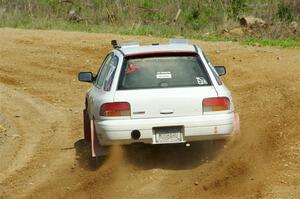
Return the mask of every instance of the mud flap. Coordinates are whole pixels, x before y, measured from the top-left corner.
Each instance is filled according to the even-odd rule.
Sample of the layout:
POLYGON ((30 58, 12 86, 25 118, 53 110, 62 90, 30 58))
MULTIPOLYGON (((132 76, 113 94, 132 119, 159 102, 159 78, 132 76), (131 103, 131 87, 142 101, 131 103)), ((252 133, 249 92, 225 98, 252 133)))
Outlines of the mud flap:
POLYGON ((233 133, 235 134, 239 134, 240 132, 240 122, 239 115, 240 114, 236 113, 234 115, 234 126, 233 133))
POLYGON ((101 155, 101 148, 98 140, 96 136, 96 132, 95 127, 94 120, 90 120, 90 126, 91 132, 90 130, 91 136, 91 147, 92 157, 102 156, 101 155))

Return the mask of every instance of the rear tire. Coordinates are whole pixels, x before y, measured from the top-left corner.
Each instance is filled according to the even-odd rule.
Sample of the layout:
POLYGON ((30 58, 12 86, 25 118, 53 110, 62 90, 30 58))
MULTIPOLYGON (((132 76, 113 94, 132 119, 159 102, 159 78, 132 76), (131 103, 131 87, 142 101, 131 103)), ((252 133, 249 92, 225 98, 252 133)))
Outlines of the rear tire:
POLYGON ((86 109, 84 109, 83 112, 83 126, 84 134, 84 138, 86 142, 90 143, 91 139, 91 132, 90 119, 88 113, 86 109))

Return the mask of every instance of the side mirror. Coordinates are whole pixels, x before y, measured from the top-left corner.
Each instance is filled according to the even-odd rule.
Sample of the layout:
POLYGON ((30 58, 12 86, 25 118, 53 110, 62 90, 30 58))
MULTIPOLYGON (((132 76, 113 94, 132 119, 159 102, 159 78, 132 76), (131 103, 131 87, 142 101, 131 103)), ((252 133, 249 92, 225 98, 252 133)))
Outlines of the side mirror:
POLYGON ((226 73, 226 68, 223 66, 214 66, 215 69, 219 76, 225 75, 226 73))
POLYGON ((78 75, 78 80, 82 82, 93 82, 94 79, 93 76, 92 72, 80 72, 78 75))

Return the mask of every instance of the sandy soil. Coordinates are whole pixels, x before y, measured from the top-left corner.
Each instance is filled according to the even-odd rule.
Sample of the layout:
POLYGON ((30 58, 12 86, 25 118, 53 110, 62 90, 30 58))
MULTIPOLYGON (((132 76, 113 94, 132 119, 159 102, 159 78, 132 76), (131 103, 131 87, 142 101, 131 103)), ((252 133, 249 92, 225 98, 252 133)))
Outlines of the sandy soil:
POLYGON ((87 148, 83 141, 82 124, 82 111, 85 92, 90 85, 77 82, 77 72, 82 71, 97 71, 100 63, 110 48, 110 39, 126 41, 138 40, 144 43, 163 42, 167 40, 149 37, 124 36, 109 34, 94 34, 54 31, 19 30, 5 28, 0 31, 0 198, 155 198, 300 198, 300 50, 241 46, 234 43, 213 43, 197 41, 191 41, 204 49, 211 58, 214 64, 227 66, 227 75, 223 78, 234 97, 237 110, 241 118, 241 133, 220 149, 210 142, 193 144, 188 148, 183 146, 153 147, 140 145, 125 147, 116 146, 112 148, 110 157, 96 165, 90 162, 87 148))

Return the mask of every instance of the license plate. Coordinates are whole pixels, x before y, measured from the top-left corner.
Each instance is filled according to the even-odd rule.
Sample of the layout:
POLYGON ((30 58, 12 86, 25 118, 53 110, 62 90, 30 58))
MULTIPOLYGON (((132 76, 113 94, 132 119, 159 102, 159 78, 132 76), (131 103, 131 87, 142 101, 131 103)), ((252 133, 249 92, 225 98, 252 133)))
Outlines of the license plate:
POLYGON ((182 127, 156 127, 158 128, 154 128, 156 143, 175 143, 182 142, 182 127))

